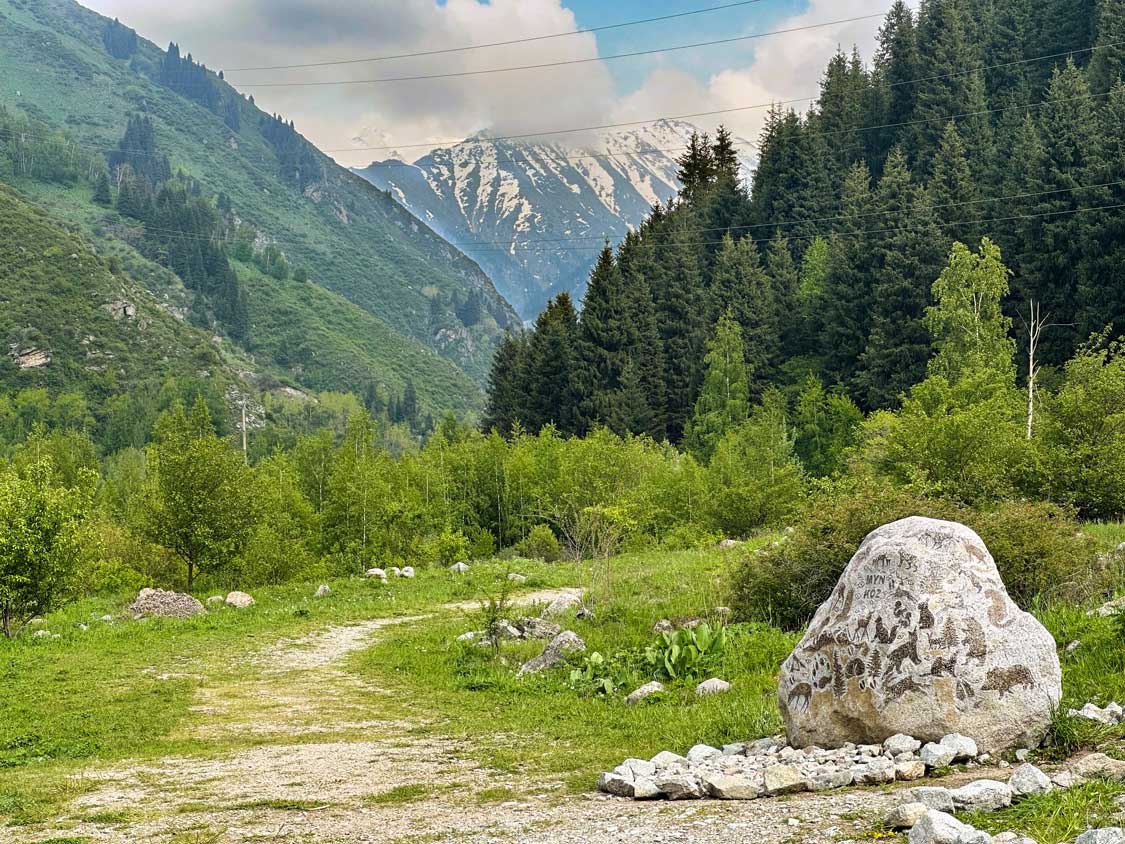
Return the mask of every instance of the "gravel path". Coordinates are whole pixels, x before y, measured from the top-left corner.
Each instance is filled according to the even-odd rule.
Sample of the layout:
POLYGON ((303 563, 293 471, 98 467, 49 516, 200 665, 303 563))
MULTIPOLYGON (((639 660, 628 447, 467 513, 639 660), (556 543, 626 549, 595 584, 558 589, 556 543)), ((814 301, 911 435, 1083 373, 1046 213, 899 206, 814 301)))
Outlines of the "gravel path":
MULTIPOLYGON (((186 737, 250 739, 254 746, 215 758, 173 756, 84 772, 97 786, 71 803, 66 816, 44 826, 5 830, 13 844, 42 844, 53 839, 130 844, 238 844, 267 841, 288 844, 467 842, 474 844, 569 844, 573 842, 688 842, 734 844, 795 844, 871 840, 863 831, 898 801, 889 790, 856 790, 746 802, 636 803, 596 794, 567 796, 558 785, 530 781, 481 767, 465 744, 417 734, 422 722, 388 722, 371 719, 384 692, 345 671, 344 660, 395 625, 416 622, 415 616, 338 626, 300 638, 282 641, 248 658, 251 677, 203 687, 186 737)), ((555 591, 524 596, 524 602, 541 603, 558 595, 555 591)))

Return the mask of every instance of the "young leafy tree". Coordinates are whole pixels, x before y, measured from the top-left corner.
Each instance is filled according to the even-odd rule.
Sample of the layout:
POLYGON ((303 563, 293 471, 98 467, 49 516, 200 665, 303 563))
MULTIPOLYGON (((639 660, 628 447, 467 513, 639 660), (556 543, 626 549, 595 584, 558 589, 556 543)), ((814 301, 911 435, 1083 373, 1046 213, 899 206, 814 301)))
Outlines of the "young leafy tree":
POLYGON ((96 477, 93 473, 85 473, 78 486, 70 488, 57 486, 49 459, 29 465, 22 475, 11 469, 0 469, 0 632, 9 639, 34 617, 48 612, 56 606, 86 553, 88 539, 86 521, 91 510, 96 477))
POLYGON ((719 319, 711 339, 707 345, 708 351, 705 359, 707 368, 702 388, 695 404, 694 414, 685 432, 685 444, 689 450, 703 460, 709 459, 717 442, 729 431, 746 421, 749 413, 749 375, 744 355, 744 347, 741 330, 732 313, 728 311, 719 319))
POLYGON ((934 339, 936 354, 929 364, 930 375, 940 375, 953 385, 966 374, 987 373, 1001 383, 1014 383, 1014 343, 1010 337, 1011 321, 1002 311, 1001 302, 1008 293, 1010 272, 1002 262, 999 247, 985 237, 977 254, 961 243, 954 243, 948 266, 933 285, 934 306, 927 309, 925 323, 934 339))
POLYGON ((141 530, 149 540, 172 551, 185 565, 188 592, 194 588, 196 576, 201 573, 215 574, 240 554, 250 539, 259 517, 259 507, 254 494, 251 472, 242 455, 216 436, 206 404, 197 398, 190 415, 178 404, 158 421, 155 441, 149 450, 148 475, 141 511, 141 530))

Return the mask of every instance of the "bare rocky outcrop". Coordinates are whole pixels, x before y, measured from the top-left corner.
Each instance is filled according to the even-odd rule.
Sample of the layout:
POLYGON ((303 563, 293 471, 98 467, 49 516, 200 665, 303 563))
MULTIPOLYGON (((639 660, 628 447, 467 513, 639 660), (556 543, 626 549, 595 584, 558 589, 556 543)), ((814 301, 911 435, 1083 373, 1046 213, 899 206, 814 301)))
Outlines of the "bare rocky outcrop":
POLYGON ((865 540, 846 569, 830 598, 820 607, 804 637, 783 666, 779 684, 779 704, 793 745, 837 747, 847 742, 874 743, 900 732, 932 743, 952 732, 974 738, 982 752, 1039 745, 1061 696, 1061 674, 1054 640, 1036 619, 1019 609, 1010 599, 991 555, 978 535, 964 525, 914 516, 876 529, 865 540))

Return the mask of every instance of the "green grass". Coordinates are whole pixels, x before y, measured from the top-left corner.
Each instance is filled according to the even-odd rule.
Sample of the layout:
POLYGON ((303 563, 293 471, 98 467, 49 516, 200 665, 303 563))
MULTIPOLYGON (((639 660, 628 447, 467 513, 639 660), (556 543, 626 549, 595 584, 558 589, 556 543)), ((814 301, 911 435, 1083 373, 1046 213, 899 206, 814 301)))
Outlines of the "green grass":
POLYGON ((959 816, 961 820, 991 834, 1011 830, 1030 837, 1040 844, 1059 844, 1070 841, 1088 829, 1120 825, 1121 808, 1114 800, 1125 793, 1125 784, 1105 782, 1092 782, 1063 791, 1057 791, 1027 799, 1007 809, 989 813, 968 813, 959 816))
POLYGON ((370 805, 393 805, 420 801, 430 798, 434 793, 435 789, 431 785, 414 783, 394 787, 387 791, 371 795, 363 801, 370 805))
MULTIPOLYGON (((410 710, 432 716, 436 732, 485 739, 476 749, 480 760, 498 769, 558 777, 576 791, 589 791, 595 772, 613 767, 626 755, 647 757, 669 747, 684 752, 695 743, 721 744, 776 733, 781 727, 776 705, 776 671, 797 638, 766 627, 737 626, 721 659, 705 676, 722 676, 735 686, 729 694, 699 700, 694 694, 695 680, 668 684, 670 692, 652 703, 627 708, 622 700, 629 687, 612 696, 582 696, 569 687, 565 670, 517 680, 514 668, 543 649, 543 642, 506 642, 495 660, 490 650, 455 642, 457 635, 473 627, 473 620, 440 617, 399 630, 354 659, 355 668, 381 685, 397 690, 410 710)), ((570 620, 565 624, 584 638, 590 650, 607 654, 652 643, 651 629, 656 620, 706 614, 721 604, 726 574, 724 554, 711 551, 635 554, 584 567, 582 582, 591 584, 595 615, 592 620, 570 620)), ((630 679, 638 685, 652 677, 637 676, 630 679)))

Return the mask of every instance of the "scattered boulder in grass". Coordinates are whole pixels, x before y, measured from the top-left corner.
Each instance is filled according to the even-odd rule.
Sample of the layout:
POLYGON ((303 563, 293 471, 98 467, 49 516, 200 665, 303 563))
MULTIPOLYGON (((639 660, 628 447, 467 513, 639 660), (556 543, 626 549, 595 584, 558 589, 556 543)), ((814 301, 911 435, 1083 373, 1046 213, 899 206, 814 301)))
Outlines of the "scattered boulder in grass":
POLYGON ((1125 610, 1125 596, 1108 601, 1098 608, 1087 612, 1088 616, 1095 616, 1106 618, 1115 616, 1120 612, 1125 610))
POLYGON ((1020 835, 1014 832, 1009 831, 997 834, 992 840, 993 844, 1038 844, 1035 840, 1025 836, 1020 835))
POLYGON ((645 684, 635 690, 625 698, 626 705, 632 706, 637 704, 647 698, 664 692, 665 688, 663 684, 657 681, 653 681, 645 684))
POLYGON ((727 538, 720 541, 718 547, 723 550, 730 550, 741 546, 743 542, 731 538, 727 538))
POLYGON ((695 691, 697 696, 704 697, 726 693, 730 691, 732 687, 730 683, 719 678, 711 678, 698 684, 695 691))
POLYGON ((983 779, 969 783, 960 788, 950 790, 957 811, 978 812, 992 812, 1012 805, 1013 789, 1006 783, 993 780, 983 779))
POLYGON ((905 753, 912 754, 918 751, 921 747, 921 742, 911 736, 905 735, 900 733, 887 738, 883 743, 883 750, 888 753, 893 757, 905 753))
POLYGON ((323 598, 328 596, 332 593, 330 587, 326 584, 321 584, 317 589, 315 593, 315 598, 323 598))
POLYGON ((238 609, 244 609, 253 606, 256 602, 254 598, 247 593, 240 591, 232 591, 225 597, 225 605, 238 609))
POLYGON ((1037 767, 1028 762, 1017 767, 1008 780, 1008 784, 1016 798, 1025 798, 1047 793, 1053 788, 1049 777, 1037 767))
POLYGON ((805 636, 783 666, 779 683, 779 705, 794 746, 837 747, 847 742, 872 743, 899 732, 930 742, 952 732, 971 735, 984 751, 992 752, 1018 746, 1037 746, 1050 726, 1053 711, 1061 697, 1061 674, 1055 641, 1037 620, 1012 603, 986 545, 974 531, 961 524, 913 516, 881 527, 868 535, 848 565, 829 599, 819 608, 805 636))
POLYGON ((1125 761, 1113 759, 1103 753, 1092 753, 1069 765, 1068 771, 1080 780, 1099 779, 1109 779, 1125 783, 1125 761))
POLYGON ((669 619, 661 619, 653 625, 652 632, 655 634, 669 633, 675 631, 675 625, 669 619))
POLYGON ((195 598, 189 595, 160 589, 145 588, 141 590, 137 597, 129 607, 129 611, 138 617, 158 617, 183 619, 192 617, 206 612, 203 604, 195 598))
POLYGON ((107 623, 114 623, 114 616, 107 614, 100 617, 100 621, 107 623))
POLYGON ((386 584, 388 577, 386 571, 380 568, 370 568, 365 573, 365 577, 369 579, 377 579, 386 584))
POLYGON ((206 599, 206 606, 214 606, 223 604, 225 601, 225 597, 222 595, 212 595, 206 599))
POLYGON ((917 821, 911 829, 908 839, 909 844, 988 844, 991 840, 991 836, 959 821, 951 815, 931 809, 917 821))
POLYGON ((1125 720, 1125 712, 1119 704, 1112 702, 1103 709, 1092 703, 1088 703, 1079 710, 1069 709, 1068 717, 1075 717, 1109 726, 1120 724, 1125 720))
POLYGON ((458 562, 449 567, 449 571, 454 574, 461 575, 468 573, 470 568, 465 562, 458 562))
POLYGON ((565 592, 556 596, 545 608, 542 613, 542 617, 547 618, 551 618, 563 615, 572 609, 582 607, 582 594, 575 592, 565 592))
POLYGON ((954 802, 951 790, 947 788, 938 786, 921 786, 908 790, 907 795, 910 801, 925 804, 929 809, 950 814, 955 810, 954 802))
POLYGON ((513 572, 508 574, 507 579, 512 582, 516 584, 521 584, 527 582, 527 576, 517 573, 513 572))
POLYGON ((563 631, 548 643, 543 652, 538 656, 524 663, 518 671, 517 676, 524 676, 528 674, 535 674, 556 667, 565 661, 568 653, 585 651, 587 645, 578 635, 571 631, 563 631))
POLYGON ((561 633, 562 629, 560 625, 547 619, 534 617, 523 617, 513 621, 513 626, 518 632, 520 638, 531 640, 552 640, 561 633))
POLYGON ((1125 831, 1118 827, 1112 827, 1086 831, 1076 839, 1075 844, 1125 844, 1125 831))
POLYGON ((406 566, 401 569, 398 575, 403 578, 410 579, 414 578, 416 574, 414 568, 410 566, 406 566))
POLYGON ((884 827, 895 830, 912 829, 930 809, 927 805, 919 802, 910 802, 893 808, 884 820, 884 827))

